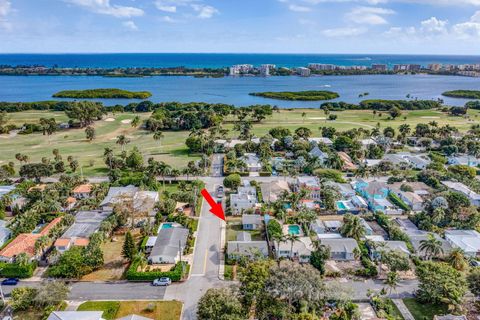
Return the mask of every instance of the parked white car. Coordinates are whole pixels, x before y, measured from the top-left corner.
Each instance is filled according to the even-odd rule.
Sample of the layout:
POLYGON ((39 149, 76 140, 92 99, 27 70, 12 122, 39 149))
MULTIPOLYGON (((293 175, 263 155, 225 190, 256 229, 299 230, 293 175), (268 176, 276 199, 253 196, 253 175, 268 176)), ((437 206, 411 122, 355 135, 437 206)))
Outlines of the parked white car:
POLYGON ((172 282, 170 278, 166 277, 160 277, 162 278, 155 279, 152 283, 153 286, 169 286, 172 282))

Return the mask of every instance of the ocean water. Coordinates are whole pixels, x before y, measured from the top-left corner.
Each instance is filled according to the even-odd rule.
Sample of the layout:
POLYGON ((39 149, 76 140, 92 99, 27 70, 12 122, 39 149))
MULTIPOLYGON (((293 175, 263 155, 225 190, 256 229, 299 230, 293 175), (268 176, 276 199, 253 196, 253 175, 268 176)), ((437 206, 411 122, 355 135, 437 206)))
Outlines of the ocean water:
POLYGON ((369 66, 375 63, 386 64, 390 66, 401 63, 418 64, 425 66, 431 63, 456 64, 465 64, 480 63, 480 56, 456 56, 434 55, 383 55, 361 54, 223 54, 161 53, 127 53, 123 54, 0 54, 0 65, 41 65, 49 67, 55 66, 62 67, 99 67, 103 68, 128 67, 173 67, 182 66, 194 68, 216 68, 225 67, 235 64, 251 64, 255 65, 266 64, 274 64, 287 67, 305 66, 309 63, 321 63, 350 66, 355 65, 369 66))
MULTIPOLYGON (((430 100, 443 99, 447 105, 463 106, 468 100, 442 97, 441 93, 448 90, 465 89, 480 90, 480 78, 474 78, 455 76, 421 75, 361 75, 359 76, 316 76, 305 78, 295 76, 283 77, 235 77, 213 78, 197 78, 181 76, 168 77, 124 78, 74 76, 0 76, 0 101, 29 101, 52 100, 52 95, 61 90, 104 88, 118 88, 135 91, 147 90, 153 94, 149 100, 156 102, 168 102, 172 101, 187 102, 200 102, 232 104, 238 106, 245 106, 257 104, 267 104, 276 105, 283 108, 311 108, 318 107, 323 102, 315 101, 282 101, 250 96, 250 92, 271 91, 330 90, 340 93, 340 98, 333 100, 355 103, 365 99, 405 99, 408 94, 413 98, 430 100), (369 93, 366 97, 360 98, 358 94, 369 93)), ((103 101, 106 105, 125 104, 136 100, 115 99, 109 100, 94 99, 98 101, 103 101)))

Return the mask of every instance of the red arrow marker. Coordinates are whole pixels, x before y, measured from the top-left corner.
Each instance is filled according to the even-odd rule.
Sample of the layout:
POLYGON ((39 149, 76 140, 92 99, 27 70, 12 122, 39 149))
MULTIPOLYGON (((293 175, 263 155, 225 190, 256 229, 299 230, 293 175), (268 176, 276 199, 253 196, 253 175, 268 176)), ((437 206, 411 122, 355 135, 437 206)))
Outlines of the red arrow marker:
POLYGON ((225 214, 222 205, 216 202, 205 188, 201 192, 202 195, 209 204, 211 207, 210 212, 212 213, 219 218, 225 221, 225 214))

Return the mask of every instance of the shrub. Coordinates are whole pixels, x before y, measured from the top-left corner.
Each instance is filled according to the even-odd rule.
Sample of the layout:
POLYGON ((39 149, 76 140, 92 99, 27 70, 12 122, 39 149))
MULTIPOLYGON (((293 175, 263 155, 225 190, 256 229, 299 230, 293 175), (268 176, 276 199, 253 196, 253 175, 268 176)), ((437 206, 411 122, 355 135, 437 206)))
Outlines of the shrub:
POLYGON ((0 275, 1 277, 10 278, 29 278, 33 276, 34 271, 35 271, 37 266, 36 262, 32 262, 32 263, 24 265, 21 265, 17 263, 0 263, 0 275))
POLYGON ((140 261, 135 259, 131 264, 129 268, 126 273, 126 279, 133 281, 152 281, 158 278, 162 277, 166 277, 170 278, 173 282, 177 282, 183 279, 183 275, 188 273, 189 265, 185 263, 178 263, 169 271, 165 272, 157 271, 153 271, 143 272, 137 271, 140 261))

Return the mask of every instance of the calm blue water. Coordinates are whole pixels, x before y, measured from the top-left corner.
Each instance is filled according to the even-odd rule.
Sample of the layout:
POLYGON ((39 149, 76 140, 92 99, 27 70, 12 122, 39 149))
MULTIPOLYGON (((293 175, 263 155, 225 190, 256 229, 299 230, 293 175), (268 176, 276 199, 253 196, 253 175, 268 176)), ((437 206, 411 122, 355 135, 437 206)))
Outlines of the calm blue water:
POLYGON ((245 63, 254 65, 267 64, 274 64, 287 67, 304 66, 310 63, 324 63, 349 66, 354 65, 362 65, 369 66, 374 63, 378 63, 390 65, 401 63, 419 64, 425 66, 430 63, 461 64, 480 63, 480 56, 454 56, 432 55, 387 55, 357 54, 214 54, 148 53, 142 54, 0 54, 0 65, 35 65, 67 67, 100 67, 104 68, 127 67, 171 67, 182 66, 195 68, 204 67, 216 68, 245 63))
MULTIPOLYGON (((414 98, 423 99, 433 99, 442 98, 449 105, 463 106, 467 100, 442 97, 441 93, 448 90, 463 89, 480 90, 480 78, 474 78, 454 76, 408 75, 363 75, 361 76, 324 76, 304 78, 294 76, 286 77, 242 77, 208 78, 174 77, 126 78, 92 77, 72 76, 0 76, 0 101, 29 101, 52 100, 52 94, 61 90, 103 88, 118 88, 135 91, 140 90, 150 91, 154 95, 149 99, 154 102, 168 102, 172 101, 191 102, 223 103, 244 106, 256 104, 270 104, 285 108, 318 107, 322 102, 300 102, 275 100, 259 97, 249 96, 250 92, 267 91, 331 90, 338 92, 341 98, 335 100, 356 103, 364 99, 404 99, 408 93, 414 98), (370 92, 369 96, 362 98, 357 96, 365 92, 370 92)), ((116 100, 102 100, 106 105, 127 104, 135 100, 114 99, 116 100)))

